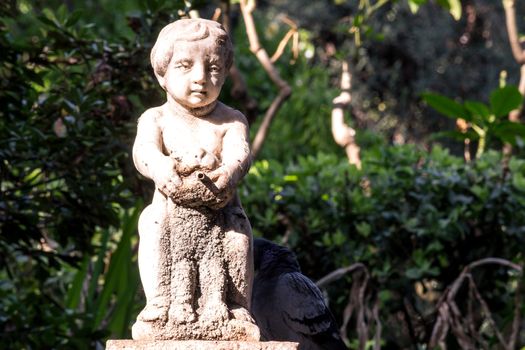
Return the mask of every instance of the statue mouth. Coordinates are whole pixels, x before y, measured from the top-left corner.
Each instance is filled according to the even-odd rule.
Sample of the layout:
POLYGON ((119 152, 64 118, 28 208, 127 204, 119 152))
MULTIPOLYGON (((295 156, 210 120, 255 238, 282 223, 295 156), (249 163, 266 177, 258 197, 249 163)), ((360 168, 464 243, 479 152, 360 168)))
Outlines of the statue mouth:
POLYGON ((194 89, 195 90, 191 90, 191 94, 194 95, 205 95, 208 93, 204 90, 194 89))

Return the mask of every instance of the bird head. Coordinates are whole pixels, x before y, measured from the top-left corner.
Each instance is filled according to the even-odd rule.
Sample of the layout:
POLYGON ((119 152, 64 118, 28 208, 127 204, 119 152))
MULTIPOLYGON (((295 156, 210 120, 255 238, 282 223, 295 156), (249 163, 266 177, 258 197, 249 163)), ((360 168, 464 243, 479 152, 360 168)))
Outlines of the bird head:
POLYGON ((287 248, 279 245, 271 241, 261 238, 254 238, 254 265, 256 273, 270 273, 275 274, 287 272, 300 272, 300 268, 294 253, 287 248))

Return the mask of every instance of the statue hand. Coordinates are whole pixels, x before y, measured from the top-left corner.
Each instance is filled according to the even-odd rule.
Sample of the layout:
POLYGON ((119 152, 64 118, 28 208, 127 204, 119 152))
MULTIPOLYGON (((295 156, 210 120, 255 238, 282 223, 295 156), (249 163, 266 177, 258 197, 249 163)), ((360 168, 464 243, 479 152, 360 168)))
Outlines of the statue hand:
POLYGON ((232 186, 231 181, 231 174, 223 167, 219 167, 208 174, 209 178, 213 181, 218 190, 221 192, 225 190, 229 190, 232 186))
POLYGON ((177 189, 182 183, 180 178, 175 169, 175 161, 167 156, 162 163, 158 165, 153 179, 158 189, 163 193, 168 196, 170 196, 175 193, 177 189))

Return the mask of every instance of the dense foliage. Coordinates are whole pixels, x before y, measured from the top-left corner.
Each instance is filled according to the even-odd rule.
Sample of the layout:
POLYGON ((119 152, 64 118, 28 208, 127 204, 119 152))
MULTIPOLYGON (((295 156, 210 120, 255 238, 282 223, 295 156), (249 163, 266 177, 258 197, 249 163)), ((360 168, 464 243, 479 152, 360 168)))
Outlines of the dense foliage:
MULTIPOLYGON (((127 223, 125 210, 141 200, 142 190, 128 157, 134 130, 134 106, 160 98, 156 84, 143 57, 149 51, 151 38, 137 26, 135 38, 116 41, 101 39, 91 24, 82 21, 83 11, 69 12, 63 5, 56 13, 46 8, 35 14, 19 12, 25 3, 19 7, 5 7, 0 23, 0 50, 2 54, 0 65, 0 163, 1 177, 0 218, 0 330, 3 348, 43 348, 60 347, 91 348, 111 330, 115 335, 128 333, 130 317, 137 310, 129 307, 138 286, 136 266, 130 264, 132 250, 131 237, 135 240, 136 215, 127 223), (114 306, 115 293, 125 304, 114 306), (115 277, 102 275, 116 269, 115 277), (115 251, 111 259, 108 254, 115 251)), ((152 11, 145 11, 141 18, 148 32, 170 18, 159 16, 153 21, 152 11)))
MULTIPOLYGON (((516 71, 502 37, 504 29, 493 24, 502 18, 502 8, 480 0, 478 21, 471 31, 466 30, 465 16, 455 23, 447 11, 428 3, 415 16, 410 10, 426 1, 389 1, 372 15, 353 2, 322 0, 305 7, 303 2, 261 1, 255 14, 262 44, 272 53, 288 29, 276 14, 288 14, 300 27, 299 58, 287 50, 275 65, 294 92, 277 115, 264 147, 240 191, 256 235, 287 243, 298 254, 304 272, 315 280, 340 267, 362 262, 371 275, 366 290, 366 304, 378 300, 383 324, 383 344, 392 349, 413 347, 428 340, 435 317, 437 300, 468 263, 484 257, 499 257, 524 265, 525 162, 522 155, 523 127, 501 130, 507 112, 522 101, 510 84, 504 89, 513 102, 496 111, 494 103, 472 109, 471 100, 488 101, 489 92, 497 90, 500 69, 509 71, 508 84, 516 82, 516 71), (329 119, 332 98, 337 95, 340 61, 346 57, 354 65, 353 109, 359 144, 364 151, 362 171, 348 165, 343 152, 331 139, 329 119), (448 121, 422 105, 419 95, 428 89, 446 95, 425 94, 428 104, 449 117, 462 117, 487 130, 488 139, 478 159, 468 164, 439 146, 427 151, 430 131, 441 131, 448 121), (502 141, 513 142, 515 156, 506 160, 499 151, 502 141), (387 141, 397 134, 404 140, 421 142, 418 146, 391 146, 387 141), (361 43, 356 43, 348 28, 361 30, 361 43), (454 102, 457 95, 466 103, 454 102)), ((160 104, 164 97, 149 67, 148 54, 160 28, 188 10, 186 1, 114 1, 18 1, 0 3, 0 306, 0 349, 94 348, 110 337, 129 337, 130 326, 144 302, 136 264, 138 214, 151 197, 152 185, 138 176, 129 157, 137 118, 146 108, 160 104)), ((269 106, 276 90, 250 50, 239 11, 232 12, 236 62, 261 113, 269 106)), ((477 270, 475 277, 493 312, 498 326, 507 331, 513 313, 516 278, 506 267, 477 270)), ((329 303, 339 321, 343 315, 348 295, 359 276, 352 274, 328 286, 329 303)), ((213 1, 192 1, 209 18, 218 3, 213 1)), ((228 82, 220 99, 242 110, 243 106, 230 95, 228 82)), ((353 349, 356 327, 346 328, 353 349)), ((449 0, 450 10, 456 17, 459 1, 449 0)), ((494 334, 486 328, 482 336, 492 340, 494 334)))
MULTIPOLYGON (((385 325, 385 341, 400 346, 409 344, 408 322, 400 327, 395 326, 394 314, 405 309, 404 303, 408 302, 423 315, 428 313, 428 294, 437 295, 450 285, 468 263, 486 257, 506 257, 522 264, 524 252, 525 214, 522 209, 525 204, 525 160, 511 159, 508 169, 501 166, 501 155, 491 152, 472 164, 466 164, 439 147, 428 153, 411 146, 378 148, 366 153, 362 172, 332 155, 320 154, 299 159, 298 163, 285 166, 273 161, 261 161, 253 167, 242 190, 243 200, 256 233, 279 241, 283 236, 298 255, 304 272, 317 279, 338 268, 360 262, 368 267, 372 280, 368 293, 379 295, 384 319, 394 323, 385 325), (433 288, 424 295, 416 292, 415 283, 432 281, 433 288)), ((505 270, 489 271, 482 274, 480 289, 490 292, 492 304, 503 326, 508 322, 505 304, 512 310, 512 296, 516 289, 507 287, 505 270)), ((335 296, 331 305, 334 310, 342 312, 353 279, 349 275, 345 282, 334 283, 335 296)), ((423 321, 432 326, 436 315, 431 313, 423 321)), ((429 337, 430 329, 419 331, 423 341, 429 337)))

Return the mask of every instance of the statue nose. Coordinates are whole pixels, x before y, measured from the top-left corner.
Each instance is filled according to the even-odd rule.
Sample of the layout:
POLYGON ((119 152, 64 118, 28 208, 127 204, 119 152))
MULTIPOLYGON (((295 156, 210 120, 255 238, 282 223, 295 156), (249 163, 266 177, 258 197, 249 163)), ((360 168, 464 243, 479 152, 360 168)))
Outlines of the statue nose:
POLYGON ((193 83, 200 84, 204 84, 206 81, 206 74, 204 65, 200 64, 197 64, 193 67, 192 78, 193 83))

